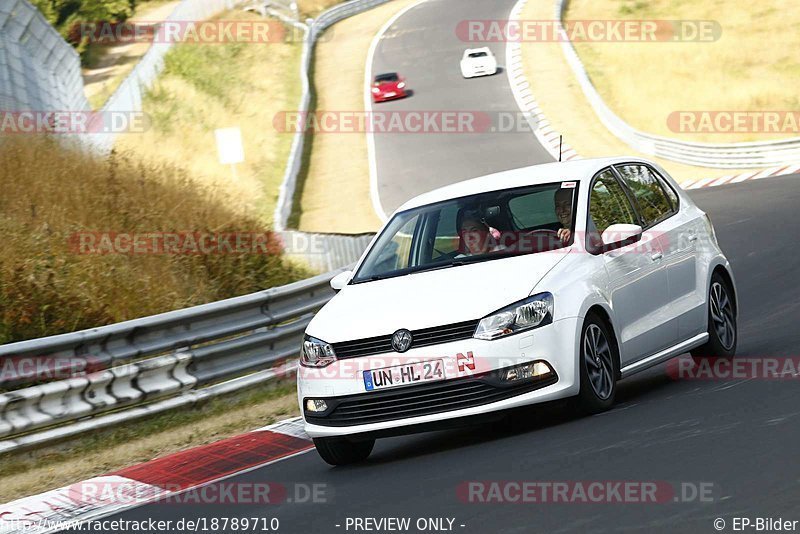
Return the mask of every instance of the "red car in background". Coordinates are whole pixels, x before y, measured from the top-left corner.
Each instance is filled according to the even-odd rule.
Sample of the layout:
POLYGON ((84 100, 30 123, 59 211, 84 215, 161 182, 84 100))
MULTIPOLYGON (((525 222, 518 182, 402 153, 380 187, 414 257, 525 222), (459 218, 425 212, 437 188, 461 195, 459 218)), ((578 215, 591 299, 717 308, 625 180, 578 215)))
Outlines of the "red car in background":
POLYGON ((381 102, 401 98, 408 96, 405 80, 397 73, 385 73, 376 75, 372 84, 371 91, 373 102, 381 102))

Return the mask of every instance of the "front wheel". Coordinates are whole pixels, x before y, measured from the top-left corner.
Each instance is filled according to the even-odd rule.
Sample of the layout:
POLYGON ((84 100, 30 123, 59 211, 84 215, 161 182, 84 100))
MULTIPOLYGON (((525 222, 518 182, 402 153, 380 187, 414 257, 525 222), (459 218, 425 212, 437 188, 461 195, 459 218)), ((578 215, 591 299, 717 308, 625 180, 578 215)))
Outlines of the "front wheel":
POLYGON ((703 345, 691 351, 691 354, 698 364, 709 358, 734 358, 738 339, 736 317, 733 301, 733 292, 726 281, 717 273, 713 273, 708 298, 708 341, 703 345))
POLYGON ((617 349, 609 330, 609 326, 596 315, 588 314, 581 332, 580 347, 580 391, 577 399, 579 408, 582 412, 590 414, 598 413, 610 409, 614 402, 617 380, 617 349))
POLYGON ((351 442, 343 438, 314 438, 313 441, 316 447, 318 453, 324 461, 331 465, 343 465, 360 462, 364 460, 370 455, 375 443, 374 439, 365 441, 351 442))

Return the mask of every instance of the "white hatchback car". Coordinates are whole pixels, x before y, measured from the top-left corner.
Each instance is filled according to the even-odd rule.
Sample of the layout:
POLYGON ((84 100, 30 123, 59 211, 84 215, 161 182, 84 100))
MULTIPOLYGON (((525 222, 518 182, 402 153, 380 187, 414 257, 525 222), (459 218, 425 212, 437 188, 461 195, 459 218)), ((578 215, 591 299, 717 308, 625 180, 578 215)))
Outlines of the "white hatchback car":
POLYGON ((461 73, 464 78, 493 75, 497 72, 497 62, 495 57, 489 47, 480 47, 482 48, 466 49, 464 52, 460 64, 461 73))
POLYGON ((341 273, 330 282, 338 294, 320 310, 307 327, 298 374, 298 395, 306 429, 324 460, 335 465, 363 460, 370 454, 376 437, 419 431, 467 421, 515 407, 570 397, 587 413, 605 410, 613 404, 618 380, 691 350, 694 357, 733 357, 737 342, 737 310, 735 286, 730 264, 719 247, 710 220, 659 165, 625 157, 548 164, 512 170, 447 186, 412 199, 394 213, 352 271, 341 273))

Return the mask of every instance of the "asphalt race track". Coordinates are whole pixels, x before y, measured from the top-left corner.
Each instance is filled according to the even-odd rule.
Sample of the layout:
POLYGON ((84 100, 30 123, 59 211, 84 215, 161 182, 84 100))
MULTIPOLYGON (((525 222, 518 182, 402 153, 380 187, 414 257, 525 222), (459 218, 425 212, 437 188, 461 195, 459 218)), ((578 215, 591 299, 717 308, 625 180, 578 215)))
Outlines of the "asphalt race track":
MULTIPOLYGON (((281 532, 302 534, 346 532, 347 517, 409 517, 414 520, 430 517, 455 518, 454 531, 467 533, 664 531, 669 532, 714 532, 713 520, 723 518, 730 532, 733 517, 780 517, 800 520, 800 397, 795 380, 708 380, 676 379, 661 365, 621 382, 615 409, 589 418, 577 418, 560 403, 514 413, 513 425, 491 425, 379 440, 367 463, 332 469, 313 451, 227 479, 226 483, 324 484, 328 503, 287 503, 271 505, 199 505, 163 503, 138 507, 109 517, 135 520, 197 518, 278 517, 281 532), (675 487, 705 488, 711 491, 702 502, 688 493, 684 502, 593 504, 498 504, 470 503, 460 500, 456 489, 466 481, 661 481, 675 487)), ((712 216, 720 243, 730 258, 737 280, 740 312, 738 357, 751 358, 798 356, 800 341, 799 235, 800 175, 691 191, 692 197, 712 216)), ((434 0, 409 11, 391 30, 375 57, 375 70, 396 70, 405 75, 416 94, 407 100, 384 104, 385 109, 515 109, 505 76, 463 81, 457 63, 463 46, 453 32, 436 29, 455 26, 456 18, 505 18, 513 1, 434 0), (423 56, 413 56, 411 42, 423 56)), ((380 197, 387 212, 415 193, 464 178, 550 160, 530 135, 404 135, 376 136, 380 197)), ((503 47, 493 48, 503 66, 503 47)))
MULTIPOLYGON (((489 43, 501 69, 493 76, 463 79, 458 65, 464 49, 485 45, 462 41, 456 33, 458 23, 465 20, 505 20, 516 0, 429 0, 407 11, 386 31, 375 51, 372 67, 372 74, 395 71, 405 77, 413 94, 405 99, 373 104, 373 112, 402 112, 451 110, 486 113, 493 121, 493 128, 504 129, 498 115, 519 115, 519 109, 512 94, 505 69, 505 43, 489 43)), ((553 161, 550 155, 530 132, 504 133, 487 131, 483 133, 420 133, 383 133, 374 135, 379 199, 386 213, 390 213, 408 199, 429 190, 462 180, 514 168, 553 161)))

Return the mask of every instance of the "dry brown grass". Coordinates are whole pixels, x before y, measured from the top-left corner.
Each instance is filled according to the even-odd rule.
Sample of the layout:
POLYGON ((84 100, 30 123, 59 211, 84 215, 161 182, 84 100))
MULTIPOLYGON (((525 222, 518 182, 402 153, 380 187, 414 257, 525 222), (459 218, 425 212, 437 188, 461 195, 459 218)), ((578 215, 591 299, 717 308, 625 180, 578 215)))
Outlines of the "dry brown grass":
MULTIPOLYGON (((639 153, 610 133, 600 121, 587 100, 564 57, 559 43, 549 42, 528 42, 522 44, 523 67, 533 93, 543 112, 555 130, 563 134, 564 142, 572 146, 582 157, 597 157, 623 155, 645 157, 656 161, 666 168, 674 178, 680 181, 721 176, 750 169, 715 169, 685 165, 639 153)), ((552 20, 552 5, 548 2, 528 1, 521 14, 522 20, 552 20)), ((664 75, 659 75, 658 80, 664 79, 664 75)))
POLYGON ((121 427, 99 432, 69 443, 27 453, 4 457, 0 465, 0 477, 4 481, 0 488, 0 503, 61 487, 192 447, 210 443, 264 426, 279 420, 298 415, 297 397, 292 383, 272 388, 263 388, 233 397, 214 399, 201 407, 166 413, 121 427))
POLYGON ((695 110, 750 111, 797 110, 800 105, 797 88, 800 83, 800 64, 795 53, 800 47, 800 34, 797 30, 800 14, 794 0, 766 0, 744 3, 739 0, 714 0, 699 2, 679 0, 571 0, 567 16, 571 20, 613 19, 654 20, 716 20, 721 26, 721 38, 715 42, 599 43, 577 43, 576 48, 594 84, 608 105, 620 116, 636 128, 647 132, 690 140, 720 143, 794 137, 796 132, 785 135, 742 133, 719 134, 707 133, 676 133, 667 128, 667 118, 672 111, 695 110))
MULTIPOLYGON (((307 231, 354 233, 377 231, 382 223, 373 210, 370 194, 369 171, 367 155, 366 135, 357 133, 326 133, 313 136, 307 174, 299 195, 299 229, 307 231)), ((366 57, 373 37, 387 20, 415 0, 397 0, 337 23, 332 29, 328 39, 323 39, 316 45, 313 82, 316 93, 316 109, 331 111, 364 111, 364 81, 366 57)))
POLYGON ((106 160, 63 149, 54 142, 45 139, 21 138, 3 140, 3 164, 0 168, 0 231, 4 237, 0 244, 0 343, 87 328, 239 295, 295 280, 307 274, 286 264, 279 256, 262 254, 169 255, 77 254, 68 242, 71 236, 81 231, 124 232, 205 232, 268 231, 266 224, 251 213, 230 207, 227 196, 202 184, 185 171, 175 167, 149 164, 118 156, 106 160))

